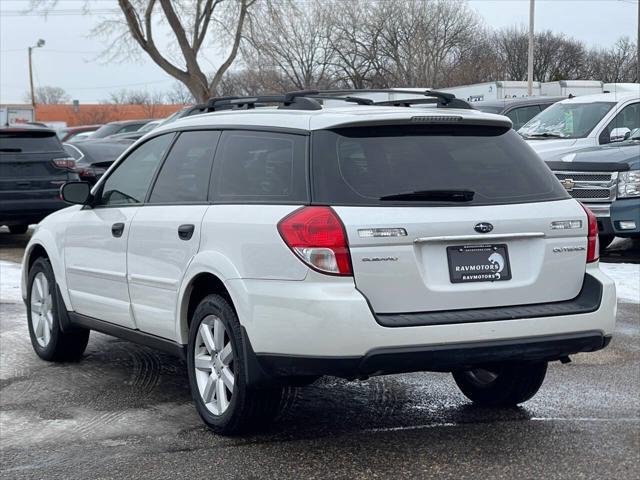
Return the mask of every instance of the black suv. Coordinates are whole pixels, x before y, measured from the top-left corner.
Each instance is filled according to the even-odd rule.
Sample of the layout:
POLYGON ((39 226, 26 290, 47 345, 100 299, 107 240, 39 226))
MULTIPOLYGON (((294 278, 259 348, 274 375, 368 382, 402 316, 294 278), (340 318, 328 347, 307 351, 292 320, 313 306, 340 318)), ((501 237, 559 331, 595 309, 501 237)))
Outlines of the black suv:
POLYGON ((26 233, 29 224, 36 223, 51 213, 67 206, 59 197, 60 186, 67 182, 80 179, 75 170, 75 161, 65 152, 54 130, 35 126, 23 126, 0 127, 0 226, 7 225, 11 233, 26 233))

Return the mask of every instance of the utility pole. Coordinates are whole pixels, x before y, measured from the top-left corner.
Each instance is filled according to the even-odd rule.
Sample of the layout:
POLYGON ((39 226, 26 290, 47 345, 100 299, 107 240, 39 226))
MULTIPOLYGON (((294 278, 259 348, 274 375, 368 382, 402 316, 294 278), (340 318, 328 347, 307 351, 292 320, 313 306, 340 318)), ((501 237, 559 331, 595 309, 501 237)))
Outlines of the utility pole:
POLYGON ((42 39, 39 39, 35 46, 29 46, 28 49, 29 76, 30 86, 31 103, 35 114, 35 105, 36 107, 33 79, 32 56, 32 52, 34 48, 39 48, 44 46, 46 42, 42 39))
POLYGON ((533 67, 534 45, 534 20, 535 0, 530 0, 529 25, 529 32, 528 55, 528 60, 527 79, 528 83, 527 87, 528 95, 531 96, 533 92, 533 67))

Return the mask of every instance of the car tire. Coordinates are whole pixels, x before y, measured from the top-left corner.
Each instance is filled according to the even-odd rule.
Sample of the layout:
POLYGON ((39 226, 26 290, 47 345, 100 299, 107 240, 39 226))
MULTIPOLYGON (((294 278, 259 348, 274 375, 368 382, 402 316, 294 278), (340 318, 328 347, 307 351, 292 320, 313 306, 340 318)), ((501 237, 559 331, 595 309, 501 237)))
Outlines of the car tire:
POLYGON ((230 303, 220 295, 212 294, 204 298, 196 308, 191 319, 187 356, 189 380, 192 396, 199 414, 206 425, 217 434, 232 435, 258 430, 268 425, 277 416, 284 388, 279 385, 267 386, 259 388, 248 387, 246 383, 246 363, 242 331, 236 314, 230 303))
POLYGON ((512 363, 482 368, 453 372, 453 376, 462 393, 476 404, 487 407, 512 407, 531 399, 537 392, 543 383, 547 369, 547 362, 540 362, 536 363, 512 363))
POLYGON ((8 227, 11 234, 24 234, 27 232, 29 225, 12 225, 8 227))
POLYGON ((612 243, 616 236, 612 235, 599 235, 599 239, 600 249, 604 250, 608 248, 608 246, 612 243))
POLYGON ((65 307, 58 290, 53 270, 48 260, 44 258, 38 258, 34 263, 29 271, 28 280, 27 305, 28 328, 32 345, 37 355, 44 360, 58 362, 79 360, 85 351, 89 338, 90 330, 75 327, 62 330, 60 321, 65 307))

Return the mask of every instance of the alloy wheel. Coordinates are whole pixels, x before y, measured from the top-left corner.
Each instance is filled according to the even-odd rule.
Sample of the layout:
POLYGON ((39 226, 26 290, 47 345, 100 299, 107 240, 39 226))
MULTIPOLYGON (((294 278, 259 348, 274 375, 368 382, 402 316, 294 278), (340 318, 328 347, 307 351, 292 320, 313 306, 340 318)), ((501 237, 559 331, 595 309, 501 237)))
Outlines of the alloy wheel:
POLYGON ((207 315, 200 324, 194 345, 194 361, 195 375, 200 395, 207 409, 215 415, 222 415, 230 405, 234 391, 235 378, 234 371, 234 354, 231 339, 221 319, 214 315, 207 315))
POLYGON ((53 328, 53 319, 52 296, 47 278, 43 272, 39 272, 34 277, 31 290, 31 319, 34 335, 38 344, 45 349, 50 341, 53 328))

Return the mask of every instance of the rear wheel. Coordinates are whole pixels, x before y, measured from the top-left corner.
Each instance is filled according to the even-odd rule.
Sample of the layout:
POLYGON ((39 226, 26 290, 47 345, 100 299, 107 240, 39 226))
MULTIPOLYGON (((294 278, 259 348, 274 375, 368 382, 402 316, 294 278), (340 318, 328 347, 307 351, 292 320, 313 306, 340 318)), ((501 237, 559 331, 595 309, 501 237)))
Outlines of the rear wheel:
POLYGON ((11 234, 22 234, 26 233, 28 229, 28 225, 12 225, 8 227, 11 234))
POLYGON ((191 391, 197 410, 205 424, 218 434, 231 435, 258 429, 266 425, 276 416, 282 396, 282 387, 250 388, 246 385, 246 366, 243 353, 244 349, 240 325, 234 310, 226 299, 218 295, 213 294, 204 298, 194 312, 190 327, 188 350, 188 372, 191 391))
POLYGON ((599 235, 599 240, 600 248, 603 250, 607 248, 613 241, 616 237, 613 235, 599 235))
POLYGON ((475 403, 483 406, 494 407, 508 407, 517 405, 530 399, 537 393, 543 382, 546 374, 547 366, 546 362, 538 363, 513 363, 453 372, 453 376, 458 386, 464 395, 475 403))
POLYGON ((75 328, 67 331, 62 331, 60 324, 60 315, 65 314, 61 309, 65 307, 59 296, 52 267, 47 259, 39 258, 34 263, 29 272, 27 305, 28 325, 32 345, 39 358, 50 361, 75 361, 81 358, 86 348, 88 342, 90 331, 86 329, 75 328))

